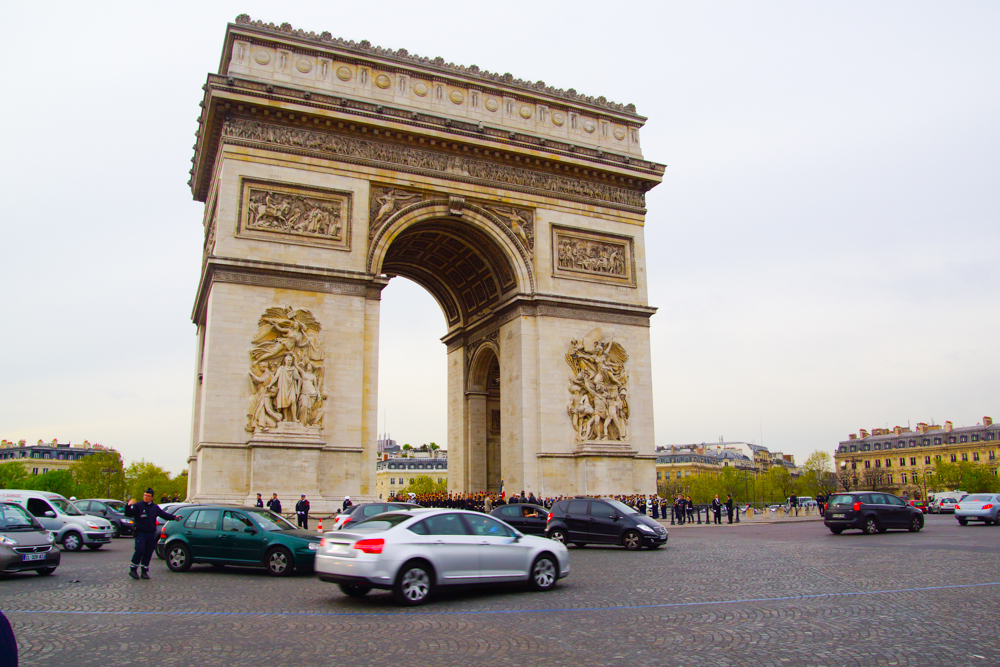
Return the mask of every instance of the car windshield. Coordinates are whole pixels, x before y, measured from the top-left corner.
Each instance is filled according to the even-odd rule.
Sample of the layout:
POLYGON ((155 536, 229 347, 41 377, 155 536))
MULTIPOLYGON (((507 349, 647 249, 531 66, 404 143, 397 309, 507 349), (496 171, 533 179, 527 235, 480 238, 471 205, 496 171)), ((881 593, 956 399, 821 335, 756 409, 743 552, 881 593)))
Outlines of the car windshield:
POLYGON ((119 512, 123 512, 124 510, 125 503, 121 501, 106 501, 105 503, 108 507, 114 511, 119 512))
POLYGON ((41 530, 42 526, 36 522, 29 513, 19 506, 11 504, 0 504, 0 532, 22 530, 41 530))
POLYGON ((296 526, 291 523, 280 516, 271 512, 258 511, 252 513, 263 530, 271 532, 296 529, 296 526))
POLYGON ((855 497, 848 495, 835 495, 829 500, 828 505, 836 507, 843 506, 851 506, 855 501, 855 497))
POLYGON ((360 522, 344 529, 353 532, 381 532, 389 529, 405 521, 413 518, 413 515, 406 513, 385 513, 360 522))
POLYGON ((74 504, 62 498, 48 498, 48 501, 61 512, 70 516, 82 516, 82 514, 74 504))
POLYGON ((602 501, 610 505, 620 512, 625 515, 636 515, 640 513, 638 511, 618 501, 609 499, 602 501))
POLYGON ((987 502, 993 500, 994 496, 989 494, 971 494, 963 497, 961 502, 987 502))

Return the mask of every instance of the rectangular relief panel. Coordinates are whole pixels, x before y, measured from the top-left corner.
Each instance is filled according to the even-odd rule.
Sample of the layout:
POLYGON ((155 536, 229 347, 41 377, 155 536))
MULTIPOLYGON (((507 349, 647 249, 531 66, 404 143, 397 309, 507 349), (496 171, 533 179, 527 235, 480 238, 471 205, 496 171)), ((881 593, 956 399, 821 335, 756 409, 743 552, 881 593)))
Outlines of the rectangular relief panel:
POLYGON ((630 237, 556 225, 552 225, 552 264, 554 277, 636 287, 634 239, 630 237))
POLYGON ((241 178, 239 217, 236 236, 274 242, 323 247, 346 251, 351 251, 352 193, 348 192, 246 178, 241 178))

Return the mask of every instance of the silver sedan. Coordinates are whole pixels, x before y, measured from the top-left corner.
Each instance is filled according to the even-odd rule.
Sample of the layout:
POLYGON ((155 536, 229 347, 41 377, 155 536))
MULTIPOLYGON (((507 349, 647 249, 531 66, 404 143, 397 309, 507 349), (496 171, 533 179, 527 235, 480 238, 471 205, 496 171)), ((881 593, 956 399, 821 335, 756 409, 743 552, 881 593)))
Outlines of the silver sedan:
POLYGON ((397 603, 413 605, 424 603, 437 586, 525 582, 534 590, 544 591, 552 589, 558 580, 571 572, 565 545, 543 538, 524 535, 498 519, 475 512, 441 509, 419 509, 382 514, 340 531, 325 534, 316 557, 314 570, 322 581, 338 584, 344 593, 353 597, 362 597, 374 588, 391 590, 397 603))
POLYGON ((955 506, 954 513, 960 525, 965 526, 970 520, 983 521, 988 525, 1000 524, 1000 495, 986 493, 965 495, 955 506))

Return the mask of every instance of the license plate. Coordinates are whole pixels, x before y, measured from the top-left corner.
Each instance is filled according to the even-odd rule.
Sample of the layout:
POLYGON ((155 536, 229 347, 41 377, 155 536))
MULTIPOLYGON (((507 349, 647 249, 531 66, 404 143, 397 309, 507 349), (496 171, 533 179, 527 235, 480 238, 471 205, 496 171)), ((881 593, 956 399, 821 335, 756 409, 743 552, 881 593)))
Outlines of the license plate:
POLYGON ((23 561, 32 561, 45 560, 47 554, 41 553, 36 554, 29 554, 23 555, 23 561))
POLYGON ((836 513, 831 515, 833 519, 834 518, 845 518, 845 514, 841 513, 836 513))

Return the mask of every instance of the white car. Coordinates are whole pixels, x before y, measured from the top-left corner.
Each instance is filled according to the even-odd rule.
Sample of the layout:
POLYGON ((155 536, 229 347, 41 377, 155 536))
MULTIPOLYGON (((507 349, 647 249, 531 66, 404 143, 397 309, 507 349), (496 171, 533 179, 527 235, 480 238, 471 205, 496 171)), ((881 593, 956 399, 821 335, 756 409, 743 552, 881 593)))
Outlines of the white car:
POLYGON ((977 521, 982 521, 987 525, 1000 525, 1000 494, 984 493, 966 495, 955 506, 954 513, 960 525, 965 526, 970 520, 977 521))
POLYGON ((315 559, 314 570, 322 581, 338 584, 346 595, 359 598, 375 588, 392 590, 396 602, 405 605, 416 605, 425 602, 437 586, 525 582, 534 590, 547 591, 570 572, 568 552, 565 545, 545 538, 525 535, 496 518, 476 512, 445 509, 419 509, 386 513, 351 526, 347 529, 324 534, 315 559))

